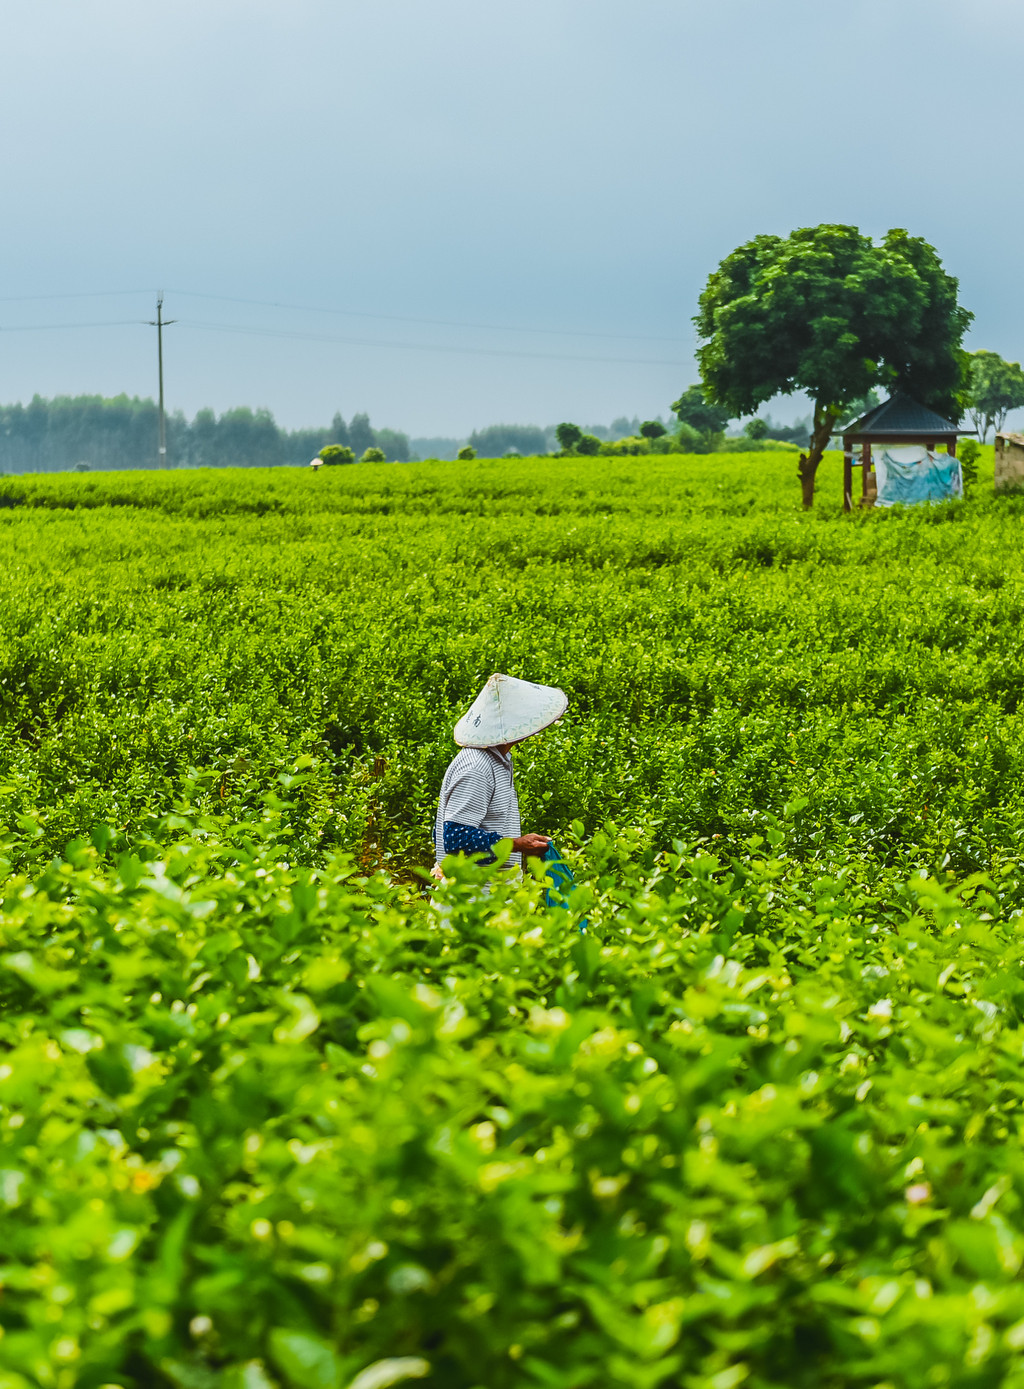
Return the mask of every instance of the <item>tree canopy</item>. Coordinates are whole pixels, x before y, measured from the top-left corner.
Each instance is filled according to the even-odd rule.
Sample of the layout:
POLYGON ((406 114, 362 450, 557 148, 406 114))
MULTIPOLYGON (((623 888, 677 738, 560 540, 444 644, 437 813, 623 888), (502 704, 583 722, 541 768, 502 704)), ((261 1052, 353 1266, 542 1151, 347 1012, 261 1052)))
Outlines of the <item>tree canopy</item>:
POLYGON ((968 360, 960 342, 973 316, 957 302, 958 281, 946 273, 933 246, 896 228, 876 243, 853 226, 825 224, 795 231, 788 237, 761 235, 733 251, 709 277, 695 320, 701 342, 698 357, 705 398, 735 416, 751 415, 774 396, 803 390, 814 400, 814 420, 808 454, 801 456, 800 471, 806 506, 812 503, 816 470, 835 424, 850 404, 876 386, 901 390, 940 413, 961 418, 968 360))
POLYGON ((724 430, 730 418, 730 414, 708 401, 700 384, 693 384, 670 406, 681 423, 689 426, 702 435, 717 434, 724 430))
POLYGON ((377 446, 376 435, 370 424, 369 417, 365 412, 355 414, 351 419, 348 426, 348 443, 352 448, 358 458, 369 448, 377 446))
POLYGON ((404 432, 387 428, 378 428, 373 431, 376 446, 382 450, 388 462, 408 462, 412 457, 412 450, 408 436, 404 432))
POLYGON ((505 456, 509 449, 515 449, 525 456, 541 454, 547 451, 547 438, 544 430, 538 426, 509 424, 497 424, 471 432, 468 443, 476 450, 478 456, 495 458, 505 456))
POLYGON ((1019 363, 1007 362, 994 352, 982 349, 970 354, 970 378, 967 394, 967 409, 983 443, 990 428, 1002 431, 1009 411, 1024 407, 1024 374, 1019 363))

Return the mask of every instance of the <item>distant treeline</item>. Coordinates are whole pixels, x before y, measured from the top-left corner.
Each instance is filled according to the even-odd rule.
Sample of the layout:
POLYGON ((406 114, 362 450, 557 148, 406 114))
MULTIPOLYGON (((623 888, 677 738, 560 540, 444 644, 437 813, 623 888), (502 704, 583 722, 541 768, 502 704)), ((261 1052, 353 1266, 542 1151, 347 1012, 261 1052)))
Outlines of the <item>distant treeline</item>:
MULTIPOLYGON (((347 422, 339 412, 328 427, 288 430, 278 426, 270 410, 239 407, 218 415, 211 409, 200 410, 190 422, 180 410, 166 417, 169 467, 305 466, 326 444, 349 445, 358 459, 369 447, 380 447, 389 461, 401 462, 430 457, 454 459, 459 448, 469 442, 480 457, 500 457, 514 451, 525 455, 552 452, 557 446, 554 426, 499 424, 474 431, 469 437, 427 437, 410 440, 402 431, 372 427, 366 413, 356 413, 347 422)), ((156 468, 157 462, 158 412, 154 400, 123 395, 112 398, 85 396, 34 397, 31 403, 0 406, 0 473, 15 473, 156 468)), ((590 425, 587 430, 602 439, 612 440, 635 434, 640 421, 622 416, 609 427, 590 425)))
MULTIPOLYGON (((459 448, 468 444, 474 449, 478 457, 487 458, 503 457, 511 453, 532 456, 554 452, 559 447, 555 424, 544 427, 520 424, 495 424, 472 432, 469 436, 413 438, 411 442, 417 458, 455 459, 459 448)), ((612 441, 636 434, 641 423, 638 417, 630 418, 623 416, 613 421, 610 426, 588 425, 585 430, 603 441, 612 441)))
MULTIPOLYGON (((177 467, 305 466, 327 444, 348 445, 358 460, 368 448, 380 448, 388 461, 403 462, 426 458, 454 459, 460 447, 471 444, 478 457, 548 454, 558 450, 555 425, 496 424, 473 431, 469 436, 409 438, 403 431, 372 427, 366 413, 355 413, 347 422, 339 412, 327 427, 287 430, 278 426, 270 410, 239 407, 218 415, 211 409, 200 410, 190 422, 181 411, 167 416, 168 466, 177 467)), ((0 473, 16 473, 155 468, 157 464, 158 406, 151 400, 123 395, 112 398, 85 396, 36 397, 27 405, 0 406, 0 473)), ((622 416, 609 426, 586 425, 583 432, 605 444, 635 439, 641 427, 640 419, 622 416)), ((769 438, 805 441, 807 425, 802 421, 788 429, 769 420, 756 422, 769 438)), ((666 430, 679 429, 678 421, 670 417, 666 430)))
MULTIPOLYGON (((124 395, 113 398, 93 396, 34 398, 29 405, 0 406, 0 473, 133 469, 157 466, 158 411, 154 401, 124 395)), ((349 444, 359 457, 369 447, 380 447, 390 461, 406 461, 413 457, 408 437, 399 431, 372 428, 366 414, 355 414, 347 424, 339 412, 329 427, 289 430, 278 427, 271 412, 240 407, 217 415, 210 409, 200 410, 191 422, 179 411, 167 417, 168 464, 176 467, 302 466, 329 443, 349 444)))

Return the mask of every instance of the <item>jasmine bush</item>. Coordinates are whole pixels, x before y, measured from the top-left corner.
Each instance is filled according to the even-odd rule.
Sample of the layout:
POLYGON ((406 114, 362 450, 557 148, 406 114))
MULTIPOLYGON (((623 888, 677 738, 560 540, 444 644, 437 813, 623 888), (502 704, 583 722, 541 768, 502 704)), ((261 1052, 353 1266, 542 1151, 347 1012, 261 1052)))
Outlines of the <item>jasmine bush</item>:
POLYGON ((981 499, 904 515, 797 514, 788 495, 790 457, 593 460, 509 466, 477 463, 306 474, 43 478, 3 483, 0 907, 0 1386, 375 1389, 409 1380, 451 1389, 547 1386, 967 1387, 1023 1384, 1023 938, 1019 502, 981 499), (430 815, 455 716, 492 668, 564 685, 573 703, 567 724, 519 751, 525 818, 559 835, 578 878, 566 910, 544 907, 541 885, 452 861, 433 902, 423 895, 430 815))

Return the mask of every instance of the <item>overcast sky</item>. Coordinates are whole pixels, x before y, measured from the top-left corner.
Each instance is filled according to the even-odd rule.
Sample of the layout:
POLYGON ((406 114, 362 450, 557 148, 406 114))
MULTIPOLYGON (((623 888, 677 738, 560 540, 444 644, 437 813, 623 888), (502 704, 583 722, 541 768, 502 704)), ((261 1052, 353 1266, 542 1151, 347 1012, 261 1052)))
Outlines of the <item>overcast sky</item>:
MULTIPOLYGON (((1024 195, 1019 84, 1024 5, 1008 0, 522 0, 513 5, 410 0, 11 0, 3 6, 0 89, 4 150, 0 239, 0 402, 60 393, 155 394, 154 290, 166 288, 166 383, 169 408, 268 406, 284 425, 323 424, 338 410, 419 435, 456 434, 496 421, 606 423, 619 414, 659 414, 694 377, 692 317, 704 279, 718 261, 750 236, 825 221, 850 222, 875 235, 900 225, 934 243, 976 319, 968 345, 1024 356, 1024 285, 1020 271, 1024 195)), ((792 418, 798 403, 778 402, 776 417, 792 418)))

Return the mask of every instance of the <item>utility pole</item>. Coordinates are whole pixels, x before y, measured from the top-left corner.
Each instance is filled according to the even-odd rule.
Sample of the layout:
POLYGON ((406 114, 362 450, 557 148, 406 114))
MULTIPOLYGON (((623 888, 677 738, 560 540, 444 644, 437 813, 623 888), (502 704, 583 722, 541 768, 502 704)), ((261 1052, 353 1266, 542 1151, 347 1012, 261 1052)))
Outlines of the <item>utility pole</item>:
POLYGON ((162 334, 163 327, 175 322, 177 320, 164 320, 162 316, 163 300, 163 291, 160 290, 157 297, 157 319, 149 321, 150 326, 156 326, 158 339, 159 414, 158 427, 158 466, 162 468, 167 466, 166 434, 163 367, 162 334))

